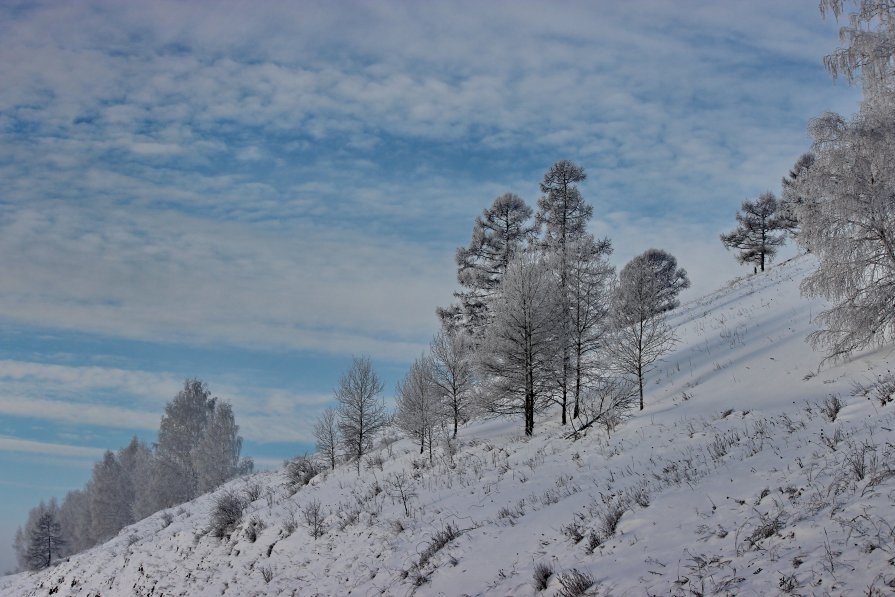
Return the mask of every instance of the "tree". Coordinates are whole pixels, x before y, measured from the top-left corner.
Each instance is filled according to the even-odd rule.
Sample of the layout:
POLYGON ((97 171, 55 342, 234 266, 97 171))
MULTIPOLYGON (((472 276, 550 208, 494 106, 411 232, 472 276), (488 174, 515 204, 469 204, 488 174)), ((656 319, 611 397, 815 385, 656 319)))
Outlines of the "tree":
POLYGON ((192 459, 193 451, 203 436, 209 419, 214 410, 216 399, 212 397, 207 385, 198 379, 187 379, 182 390, 166 405, 159 429, 156 456, 155 478, 153 483, 157 500, 156 509, 166 508, 192 499, 198 495, 198 477, 192 459))
POLYGON ((597 241, 588 233, 570 246, 568 264, 568 291, 570 322, 571 373, 574 378, 572 385, 574 394, 572 417, 577 418, 580 413, 580 404, 582 393, 589 378, 594 375, 599 364, 596 358, 607 331, 607 316, 609 312, 609 287, 615 270, 606 260, 613 250, 608 239, 597 241))
POLYGON ((798 237, 799 228, 798 211, 810 198, 801 196, 797 190, 797 184, 800 178, 804 177, 815 161, 815 155, 809 152, 801 155, 790 170, 787 175, 782 178, 782 196, 778 204, 778 218, 780 229, 785 231, 794 239, 798 237))
POLYGON ((87 493, 92 527, 91 536, 98 543, 106 540, 117 534, 119 530, 133 522, 132 508, 133 500, 133 487, 130 479, 119 463, 114 453, 107 450, 102 459, 94 465, 92 479, 87 493))
POLYGON ((538 202, 537 225, 544 228, 543 246, 550 253, 556 256, 554 262, 559 278, 561 309, 564 315, 561 321, 560 332, 562 361, 557 380, 559 388, 562 424, 566 424, 569 381, 571 370, 571 300, 569 296, 569 270, 571 257, 570 248, 586 234, 586 226, 592 215, 592 207, 584 201, 576 184, 586 179, 584 169, 568 160, 557 161, 546 173, 540 187, 543 194, 538 202))
POLYGON ((614 333, 612 340, 607 343, 607 350, 611 357, 613 364, 621 373, 635 378, 639 389, 640 410, 644 409, 644 377, 651 369, 654 362, 671 349, 675 342, 673 331, 667 324, 663 307, 668 304, 663 280, 657 276, 644 254, 633 259, 620 271, 618 283, 613 293, 612 312, 614 333))
POLYGON ((895 5, 889 0, 821 0, 820 5, 821 15, 832 13, 837 19, 844 14, 847 4, 854 4, 858 9, 849 15, 848 23, 840 29, 840 39, 845 45, 824 58, 824 65, 833 77, 844 76, 850 84, 860 81, 866 98, 872 100, 895 93, 895 5))
POLYGON ((656 314, 669 311, 679 306, 678 296, 681 291, 690 287, 690 282, 685 269, 678 267, 676 258, 668 252, 658 249, 652 248, 631 260, 643 266, 652 281, 650 288, 655 294, 647 299, 652 313, 656 314))
POLYGON ((384 386, 372 368, 372 361, 367 357, 355 357, 349 370, 343 374, 335 391, 335 397, 339 404, 338 417, 338 426, 346 454, 356 460, 358 474, 360 474, 361 460, 371 447, 373 438, 378 431, 387 424, 388 418, 384 403, 377 397, 382 391, 384 386))
POLYGON ((90 517, 89 496, 87 490, 74 490, 67 493, 59 509, 59 519, 63 535, 66 539, 66 554, 73 554, 87 549, 96 544, 92 531, 92 521, 90 517))
MULTIPOLYGON (((814 164, 793 184, 794 192, 812 200, 797 210, 802 227, 797 241, 816 255, 819 262, 817 269, 802 281, 802 294, 827 297, 834 305, 815 318, 824 327, 808 337, 811 344, 827 348, 827 358, 841 357, 862 348, 895 339, 895 172, 891 166, 895 161, 895 5, 889 0, 857 0, 852 3, 856 8, 840 31, 840 39, 845 45, 824 58, 824 64, 833 77, 844 75, 850 83, 860 81, 865 96, 859 112, 850 122, 836 114, 828 113, 812 121, 809 128, 813 141, 814 164)), ((839 19, 848 3, 843 0, 823 0, 820 7, 823 14, 831 12, 839 19)))
POLYGON ((493 414, 504 415, 523 414, 525 435, 533 434, 535 413, 543 407, 552 387, 558 365, 556 355, 561 355, 560 340, 562 321, 564 315, 552 267, 538 254, 528 252, 520 255, 511 263, 504 278, 499 297, 495 304, 495 316, 487 329, 480 349, 479 364, 486 389, 482 393, 482 409, 493 414))
POLYGON ((420 441, 420 453, 423 454, 428 444, 430 463, 433 459, 433 441, 435 430, 445 419, 445 412, 439 399, 438 387, 435 382, 432 373, 432 363, 430 358, 425 356, 416 359, 401 382, 397 385, 397 411, 395 421, 399 428, 420 441))
POLYGON ((771 192, 765 192, 754 202, 745 199, 736 215, 739 226, 729 233, 720 235, 721 242, 728 249, 736 249, 740 251, 737 258, 740 263, 750 263, 760 267, 761 272, 765 271, 765 263, 771 261, 776 253, 778 247, 784 245, 785 239, 782 234, 774 234, 774 232, 785 229, 785 222, 777 215, 777 200, 771 192))
POLYGON ((827 348, 829 357, 845 356, 855 350, 895 338, 895 191, 895 119, 888 112, 866 109, 849 123, 836 114, 828 114, 811 122, 816 161, 805 177, 799 179, 795 187, 799 194, 812 197, 811 203, 800 209, 801 232, 797 242, 813 251, 819 261, 818 268, 804 279, 801 287, 804 295, 825 297, 835 304, 815 318, 824 328, 808 337, 813 344, 827 348))
POLYGON ((454 293, 461 303, 446 309, 439 309, 438 313, 446 327, 460 325, 474 337, 479 337, 490 318, 490 303, 497 291, 503 276, 511 260, 533 238, 534 228, 531 224, 532 209, 518 196, 512 193, 505 193, 495 199, 490 208, 484 210, 481 216, 476 218, 469 247, 457 249, 458 282, 465 289, 454 293))
POLYGON ((40 504, 35 524, 28 535, 28 544, 26 554, 26 565, 29 570, 39 570, 49 567, 55 559, 62 557, 65 541, 62 535, 62 530, 58 520, 58 507, 53 499, 48 505, 40 504))
POLYGON ((229 403, 216 400, 206 420, 206 424, 198 443, 192 448, 190 456, 196 477, 197 494, 202 494, 212 490, 240 473, 240 456, 242 444, 242 437, 238 435, 239 427, 236 423, 232 408, 229 403))
POLYGON ((475 380, 473 361, 473 345, 471 339, 461 330, 449 331, 443 330, 436 335, 431 344, 431 353, 432 359, 431 368, 432 378, 440 394, 441 399, 452 418, 453 426, 453 437, 457 436, 459 422, 467 417, 471 399, 471 393, 475 380))
POLYGON ((315 424, 314 431, 314 436, 316 440, 316 448, 319 453, 329 464, 332 470, 334 470, 338 459, 339 436, 335 409, 328 408, 323 411, 315 424))

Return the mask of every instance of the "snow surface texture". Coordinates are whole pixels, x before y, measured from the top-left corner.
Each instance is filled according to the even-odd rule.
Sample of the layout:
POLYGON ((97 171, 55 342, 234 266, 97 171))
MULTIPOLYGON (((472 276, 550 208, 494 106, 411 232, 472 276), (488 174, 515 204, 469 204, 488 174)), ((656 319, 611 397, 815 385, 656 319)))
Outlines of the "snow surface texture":
POLYGON ((645 409, 609 437, 597 428, 573 442, 557 422, 538 420, 532 439, 522 436, 522 419, 476 422, 465 427, 453 448, 441 447, 432 466, 411 442, 389 435, 367 461, 359 478, 351 465, 315 477, 306 487, 291 486, 282 469, 232 481, 220 490, 127 527, 114 539, 45 571, 0 578, 0 595, 465 595, 762 595, 891 594, 895 581, 895 404, 881 405, 893 388, 877 383, 892 370, 893 347, 875 350, 817 371, 821 356, 803 342, 822 303, 800 299, 797 283, 815 265, 812 257, 801 257, 680 307, 671 317, 681 342, 650 377, 645 409), (229 490, 251 501, 229 537, 217 538, 207 530, 215 500, 229 490), (303 514, 317 500, 325 517, 316 540, 303 514), (402 472, 407 508, 398 491, 402 472))

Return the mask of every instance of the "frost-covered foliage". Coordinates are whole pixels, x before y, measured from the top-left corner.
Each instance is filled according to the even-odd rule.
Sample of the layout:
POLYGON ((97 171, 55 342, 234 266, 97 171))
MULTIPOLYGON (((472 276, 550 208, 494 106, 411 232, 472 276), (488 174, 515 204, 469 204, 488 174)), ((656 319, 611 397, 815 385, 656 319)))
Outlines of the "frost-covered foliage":
POLYGON ((784 244, 785 236, 779 232, 793 225, 788 218, 782 218, 778 212, 778 201, 772 192, 765 192, 755 201, 744 200, 736 216, 738 227, 731 232, 720 236, 721 241, 727 249, 734 249, 738 250, 737 259, 742 264, 752 264, 764 272, 766 264, 773 260, 778 248, 784 244))
POLYGON ((439 309, 438 313, 446 329, 451 330, 461 328, 476 338, 480 336, 491 317, 491 301, 498 292, 498 288, 510 262, 518 252, 525 248, 534 235, 534 227, 531 223, 532 209, 518 196, 512 193, 505 193, 494 200, 493 204, 475 220, 470 245, 457 249, 458 282, 464 289, 454 293, 461 303, 446 309, 439 309))
POLYGON ((485 389, 481 392, 481 408, 490 413, 504 415, 523 414, 525 434, 533 433, 535 412, 542 409, 554 388, 555 372, 561 367, 562 347, 560 340, 563 312, 553 268, 542 255, 534 252, 526 252, 514 259, 507 271, 496 306, 494 319, 487 329, 480 349, 479 364, 485 389))
MULTIPOLYGON (((811 199, 797 211, 802 228, 798 241, 818 257, 821 266, 803 282, 802 291, 809 296, 824 296, 834 304, 817 318, 825 328, 811 336, 812 343, 827 349, 830 357, 840 357, 864 347, 890 341, 895 337, 895 171, 895 52, 895 4, 889 1, 862 0, 854 3, 857 9, 842 30, 841 39, 847 45, 826 58, 825 63, 832 74, 861 80, 865 96, 860 112, 850 120, 831 112, 813 120, 810 125, 815 161, 794 184, 795 192, 811 199)), ((820 6, 840 17, 850 4, 837 0, 825 0, 820 6)))
POLYGON ((384 386, 375 372, 369 357, 355 357, 349 370, 341 376, 334 396, 339 403, 338 416, 338 427, 346 455, 355 460, 358 474, 360 474, 361 461, 371 448, 374 437, 378 431, 384 427, 388 421, 387 411, 383 402, 379 396, 384 386))
MULTIPOLYGON (((673 347, 675 338, 673 330, 666 321, 666 307, 676 299, 675 287, 668 284, 668 277, 657 273, 667 271, 653 266, 654 261, 649 258, 651 250, 631 260, 621 271, 612 299, 613 337, 607 344, 607 353, 616 370, 635 379, 639 389, 640 411, 644 409, 644 378, 659 358, 673 347)), ((677 280, 682 285, 687 280, 685 272, 674 267, 676 260, 669 271, 682 273, 670 276, 672 281, 677 280)), ((667 259, 663 259, 663 263, 673 263, 667 259)))

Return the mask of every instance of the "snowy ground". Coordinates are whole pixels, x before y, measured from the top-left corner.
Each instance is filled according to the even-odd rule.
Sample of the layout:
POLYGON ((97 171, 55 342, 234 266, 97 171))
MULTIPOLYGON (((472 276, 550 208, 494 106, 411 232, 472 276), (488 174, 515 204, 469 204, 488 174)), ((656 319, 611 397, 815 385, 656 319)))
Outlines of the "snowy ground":
POLYGON ((799 298, 798 283, 814 263, 804 257, 740 281, 680 308, 672 317, 681 341, 650 378, 646 408, 609 437, 597 430, 572 442, 556 422, 537 421, 534 438, 523 438, 521 420, 476 422, 464 428, 452 454, 439 449, 433 466, 406 440, 383 443, 361 476, 345 466, 294 492, 282 471, 265 472, 230 483, 220 491, 127 527, 113 540, 45 571, 0 578, 0 595, 503 595, 575 595, 573 581, 594 580, 586 595, 797 595, 892 594, 895 584, 895 405, 879 401, 894 389, 873 387, 894 368, 895 350, 890 346, 817 371, 820 358, 804 341, 822 304, 799 298), (241 524, 227 540, 204 533, 215 497, 226 490, 255 495, 241 524), (302 517, 303 508, 318 499, 326 515, 324 535, 314 541, 302 517), (412 494, 407 507, 387 489, 395 474, 405 471, 412 494), (536 587, 535 568, 542 571, 543 588, 536 587), (870 390, 856 395, 855 381, 870 390))

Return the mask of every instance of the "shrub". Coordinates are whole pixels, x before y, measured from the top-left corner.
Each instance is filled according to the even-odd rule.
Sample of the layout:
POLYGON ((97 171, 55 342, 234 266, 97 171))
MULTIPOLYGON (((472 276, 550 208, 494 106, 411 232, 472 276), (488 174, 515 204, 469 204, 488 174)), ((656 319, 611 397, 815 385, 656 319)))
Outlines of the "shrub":
POLYGON ((562 589, 557 593, 557 597, 581 597, 594 585, 596 581, 591 575, 581 572, 576 569, 572 569, 562 573, 559 578, 562 589))
POLYGON ((248 484, 245 488, 245 497, 247 502, 251 503, 257 500, 261 497, 262 493, 262 486, 258 483, 248 484))
POLYGON ((302 511, 303 517, 306 524, 311 535, 315 540, 325 533, 324 515, 319 500, 313 500, 304 506, 302 511))
POLYGON ((535 565, 533 571, 533 585, 536 591, 542 591, 546 589, 548 585, 550 577, 555 573, 553 566, 549 563, 540 562, 535 565))
POLYGON ((419 566, 424 567, 432 557, 452 540, 460 536, 461 532, 457 527, 448 523, 445 528, 435 533, 426 549, 420 555, 419 566))
POLYGON ((261 519, 254 515, 249 521, 246 528, 246 535, 250 542, 253 543, 257 540, 258 534, 265 528, 265 524, 261 519))
POLYGON ((298 456, 286 462, 285 470, 288 481, 293 488, 299 488, 305 486, 318 474, 324 469, 316 463, 310 458, 306 456, 298 456))
POLYGON ((830 422, 834 422, 843 406, 838 397, 834 395, 830 395, 823 403, 820 407, 821 412, 830 422))
POLYGON ((209 529, 213 536, 221 539, 229 537, 242 520, 245 504, 242 498, 236 494, 230 491, 225 491, 217 497, 211 513, 211 517, 209 529))

